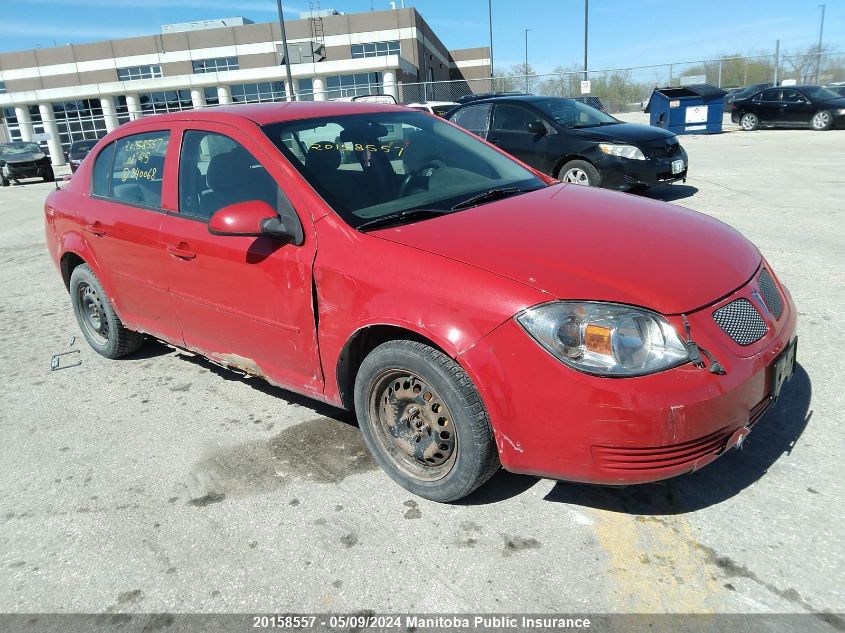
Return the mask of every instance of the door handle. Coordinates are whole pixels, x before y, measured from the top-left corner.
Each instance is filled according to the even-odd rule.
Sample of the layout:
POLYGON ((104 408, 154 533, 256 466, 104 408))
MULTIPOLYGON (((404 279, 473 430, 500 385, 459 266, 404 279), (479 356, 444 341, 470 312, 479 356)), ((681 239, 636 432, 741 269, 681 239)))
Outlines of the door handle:
POLYGON ((501 141, 501 139, 497 137, 495 137, 487 139, 491 144, 498 145, 501 141))
POLYGON ((185 248, 187 246, 185 243, 180 243, 178 246, 170 245, 166 247, 168 254, 179 259, 186 260, 191 260, 196 257, 196 253, 185 248))
POLYGON ((92 224, 85 225, 84 230, 98 237, 106 236, 106 232, 102 225, 98 220, 92 224))

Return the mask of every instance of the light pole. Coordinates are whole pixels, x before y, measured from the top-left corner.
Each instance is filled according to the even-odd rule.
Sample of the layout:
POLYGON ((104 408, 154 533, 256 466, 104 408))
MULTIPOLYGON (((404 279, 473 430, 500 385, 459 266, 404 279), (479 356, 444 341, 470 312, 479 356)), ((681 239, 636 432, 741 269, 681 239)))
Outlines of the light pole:
POLYGON ((528 93, 530 92, 529 88, 528 55, 528 32, 533 29, 525 28, 525 64, 524 68, 525 76, 525 92, 528 93))
POLYGON ((296 91, 293 84, 290 65, 283 13, 282 0, 277 0, 277 6, 280 26, 280 30, 287 80, 288 94, 293 96, 294 101, 298 99, 296 91))
POLYGON ((585 0, 584 32, 584 80, 586 81, 589 79, 588 74, 588 27, 589 5, 589 0, 585 0))
MULTIPOLYGON (((489 35, 490 63, 490 76, 492 80, 494 76, 493 55, 493 36, 492 13, 492 0, 488 0, 488 13, 489 35)), ((491 83, 491 90, 493 89, 492 82, 491 83)))
POLYGON ((823 37, 823 32, 825 12, 825 3, 818 6, 820 6, 822 10, 821 13, 821 19, 820 26, 818 47, 817 52, 817 64, 816 83, 820 83, 820 71, 822 51, 823 37))

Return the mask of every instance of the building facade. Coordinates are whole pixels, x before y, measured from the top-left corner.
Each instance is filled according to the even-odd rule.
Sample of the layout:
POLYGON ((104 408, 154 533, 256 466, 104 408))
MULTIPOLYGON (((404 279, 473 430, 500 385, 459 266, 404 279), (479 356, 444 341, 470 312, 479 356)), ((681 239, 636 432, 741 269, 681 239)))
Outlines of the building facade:
POLYGON ((152 114, 232 103, 250 103, 291 99, 324 100, 374 93, 389 93, 402 101, 402 84, 409 84, 407 102, 426 96, 425 84, 446 80, 469 81, 476 89, 487 83, 469 80, 490 77, 489 48, 477 48, 448 51, 414 7, 392 10, 352 14, 324 11, 285 23, 293 85, 288 87, 282 58, 280 29, 277 23, 255 23, 240 17, 163 26, 161 34, 86 44, 0 53, 0 142, 12 140, 34 140, 45 145, 55 166, 65 164, 64 152, 73 141, 101 137, 124 122, 152 114))

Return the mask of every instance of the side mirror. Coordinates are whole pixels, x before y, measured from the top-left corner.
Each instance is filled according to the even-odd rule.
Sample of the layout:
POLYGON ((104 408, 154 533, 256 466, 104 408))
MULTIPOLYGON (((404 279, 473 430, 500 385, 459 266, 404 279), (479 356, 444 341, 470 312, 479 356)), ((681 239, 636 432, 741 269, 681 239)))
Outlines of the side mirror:
POLYGON ((265 237, 289 241, 297 241, 297 236, 295 227, 287 227, 274 209, 265 202, 256 200, 233 204, 225 207, 216 212, 210 219, 208 227, 209 232, 215 235, 230 236, 265 237))
POLYGON ((545 134, 547 130, 543 122, 538 119, 528 123, 527 128, 528 132, 535 134, 545 134))

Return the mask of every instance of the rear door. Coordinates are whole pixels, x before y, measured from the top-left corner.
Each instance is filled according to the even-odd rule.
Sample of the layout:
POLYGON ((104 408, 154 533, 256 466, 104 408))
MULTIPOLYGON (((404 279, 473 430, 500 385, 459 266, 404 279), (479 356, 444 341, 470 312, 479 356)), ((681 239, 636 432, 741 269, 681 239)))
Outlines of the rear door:
POLYGON ((757 96, 754 100, 758 117, 762 121, 770 123, 782 123, 785 114, 782 112, 781 89, 775 88, 765 90, 757 96))
POLYGON ((549 130, 545 123, 546 133, 533 133, 528 130, 529 124, 538 120, 542 122, 541 118, 530 109, 518 104, 499 103, 494 106, 492 122, 487 140, 534 168, 545 173, 550 173, 555 161, 549 151, 549 130))
POLYGON ((127 326, 173 342, 181 342, 181 333, 173 317, 173 308, 167 290, 167 283, 160 240, 160 228, 165 215, 162 206, 165 164, 172 133, 167 129, 154 129, 118 138, 96 154, 89 200, 77 210, 83 233, 117 312, 127 326))
POLYGON ((272 159, 243 132, 229 125, 204 123, 182 130, 178 174, 178 212, 167 215, 162 226, 162 249, 171 293, 187 346, 213 359, 307 393, 322 391, 313 302, 312 265, 316 253, 310 216, 301 207, 289 185, 283 188, 285 175, 279 168, 280 156, 272 159), (252 200, 264 200, 288 219, 304 223, 306 238, 301 246, 265 238, 212 235, 207 228, 210 217, 224 206, 252 200))

